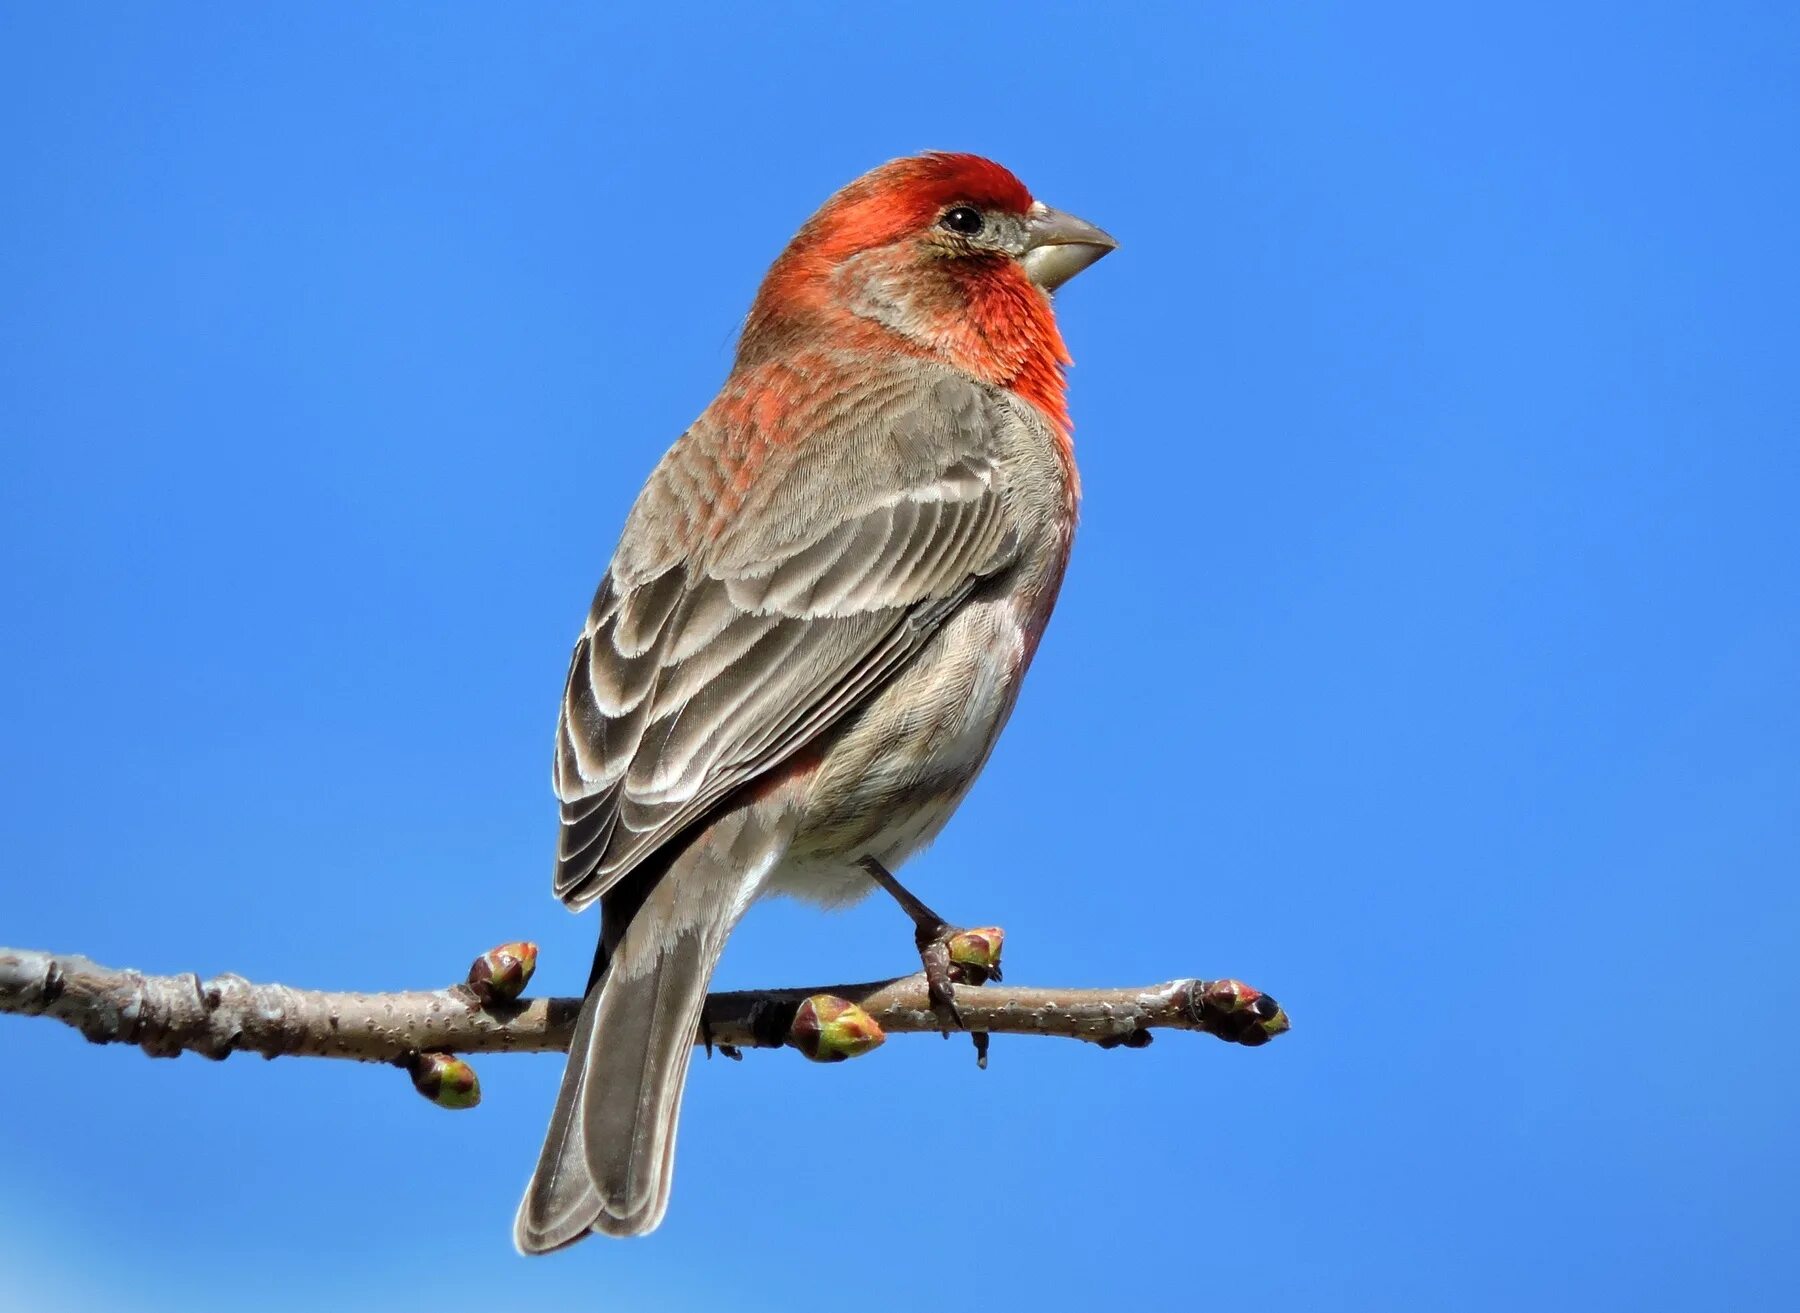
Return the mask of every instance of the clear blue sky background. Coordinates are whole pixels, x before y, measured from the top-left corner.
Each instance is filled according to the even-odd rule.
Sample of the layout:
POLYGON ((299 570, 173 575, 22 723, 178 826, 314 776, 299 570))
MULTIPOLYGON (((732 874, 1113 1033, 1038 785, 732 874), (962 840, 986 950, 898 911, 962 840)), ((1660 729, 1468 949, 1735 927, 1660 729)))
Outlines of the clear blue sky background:
MULTIPOLYGON (((388 1069, 312 1062, 151 1062, 38 1021, 0 1020, 0 1307, 113 1310, 484 1308, 907 1309, 975 1297, 986 1307, 1613 1309, 1794 1307, 1799 1071, 1783 1023, 1800 1003, 1800 402, 1796 366, 1796 20, 1778 5, 955 7, 917 14, 781 4, 604 18, 591 8, 83 6, 0 9, 1 677, 0 940, 150 968, 370 989, 447 983, 491 941, 539 939, 546 988, 578 987, 596 928, 551 901, 549 743, 568 648, 637 486, 727 369, 734 329, 769 258, 826 193, 875 162, 927 146, 985 151, 1123 244, 1063 297, 1087 506, 1063 600, 1010 732, 958 821, 909 874, 951 916, 1004 923, 1018 981, 1077 984, 1236 973, 1277 994, 1296 1029, 1260 1052, 1177 1035, 1142 1053, 1003 1039, 983 1075, 962 1043, 901 1039, 863 1063, 815 1070, 790 1053, 695 1066, 673 1209, 654 1238, 521 1261, 507 1232, 559 1073, 552 1057, 484 1060, 481 1110, 440 1113, 388 1069)), ((755 912, 724 963, 726 984, 791 983, 906 970, 910 936, 890 907, 832 917, 785 904, 755 912)))

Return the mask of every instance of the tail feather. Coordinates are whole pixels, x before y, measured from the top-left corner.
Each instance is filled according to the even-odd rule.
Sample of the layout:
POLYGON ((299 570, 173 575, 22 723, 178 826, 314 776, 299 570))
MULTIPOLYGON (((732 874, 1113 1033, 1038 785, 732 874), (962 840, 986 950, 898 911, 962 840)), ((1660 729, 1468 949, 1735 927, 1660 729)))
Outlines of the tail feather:
POLYGON ((514 1241, 523 1254, 543 1253, 574 1243, 590 1230, 618 1236, 645 1234, 662 1221, 669 1199, 679 1109, 708 987, 729 934, 785 845, 786 826, 760 826, 742 812, 716 824, 673 862, 635 912, 583 1003, 546 1140, 515 1221, 514 1241))
POLYGON ((638 964, 628 958, 618 961, 601 997, 598 1025, 606 1060, 588 1073, 580 1115, 587 1174, 602 1206, 594 1228, 615 1236, 648 1233, 661 1222, 668 1203, 680 1103, 710 978, 725 944, 725 934, 709 927, 690 930, 657 954, 637 975, 627 973, 638 964))
POLYGON ((602 985, 593 984, 584 1000, 572 1041, 568 1060, 540 1158, 515 1219, 514 1242, 521 1254, 547 1253, 566 1246, 585 1236, 594 1226, 603 1206, 588 1176, 583 1138, 583 1120, 578 1114, 596 1053, 602 985))

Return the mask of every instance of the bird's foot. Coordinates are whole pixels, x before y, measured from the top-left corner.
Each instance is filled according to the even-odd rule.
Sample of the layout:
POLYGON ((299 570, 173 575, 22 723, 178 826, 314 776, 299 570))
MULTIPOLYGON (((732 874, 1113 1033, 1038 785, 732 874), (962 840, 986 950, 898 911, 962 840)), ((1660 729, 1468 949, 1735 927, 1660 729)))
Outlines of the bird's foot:
POLYGON ((955 979, 952 973, 949 943, 957 928, 939 920, 930 923, 918 922, 915 928, 915 940, 926 979, 929 1003, 946 1038, 951 1031, 963 1029, 963 1021, 955 1000, 955 979))
MULTIPOLYGON (((909 890, 875 857, 864 857, 860 865, 900 906, 914 923, 916 944, 925 976, 930 1005, 944 1035, 966 1028, 954 997, 956 984, 979 985, 1001 978, 1000 958, 1005 934, 999 927, 960 928, 946 921, 909 890)), ((984 1033, 972 1033, 980 1067, 986 1067, 988 1036, 984 1033)))

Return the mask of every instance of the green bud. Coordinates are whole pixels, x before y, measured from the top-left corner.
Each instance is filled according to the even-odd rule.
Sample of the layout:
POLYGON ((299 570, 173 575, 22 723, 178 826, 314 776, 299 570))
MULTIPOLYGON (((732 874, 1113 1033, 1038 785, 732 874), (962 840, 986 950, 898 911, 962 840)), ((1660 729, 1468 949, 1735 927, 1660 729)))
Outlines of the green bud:
POLYGON ((872 1017, 858 1005, 833 995, 819 994, 807 998, 800 1004, 790 1029, 789 1042, 810 1060, 818 1062, 837 1062, 866 1054, 884 1042, 884 1033, 872 1017))
POLYGON ((948 940, 947 949, 954 976, 959 983, 977 985, 1001 978, 1000 961, 1005 937, 1003 929, 989 926, 959 931, 948 940))
POLYGON ((475 1071, 469 1063, 453 1054, 431 1052, 418 1054, 409 1064, 409 1073, 417 1091, 437 1106, 453 1110, 472 1108, 480 1103, 480 1087, 475 1071))
POLYGON ((534 973, 538 955, 537 945, 528 941, 515 941, 492 948, 475 960, 468 973, 467 984, 484 1006, 516 1000, 522 993, 534 973))

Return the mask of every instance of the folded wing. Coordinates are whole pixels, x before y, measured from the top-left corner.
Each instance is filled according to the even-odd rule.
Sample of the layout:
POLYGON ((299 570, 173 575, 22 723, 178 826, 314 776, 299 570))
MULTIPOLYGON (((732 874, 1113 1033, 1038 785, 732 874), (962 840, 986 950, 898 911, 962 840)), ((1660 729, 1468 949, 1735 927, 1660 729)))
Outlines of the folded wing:
POLYGON ((866 699, 909 660, 982 581, 1008 568, 1019 546, 1008 527, 998 441, 1006 412, 980 385, 953 374, 936 372, 877 392, 880 405, 839 412, 823 399, 803 436, 778 440, 708 412, 667 456, 640 497, 573 655, 563 700, 554 773, 563 816, 554 888, 570 906, 585 906, 731 792, 791 757, 866 699), (759 445, 761 465, 741 505, 725 506, 713 454, 759 445))

